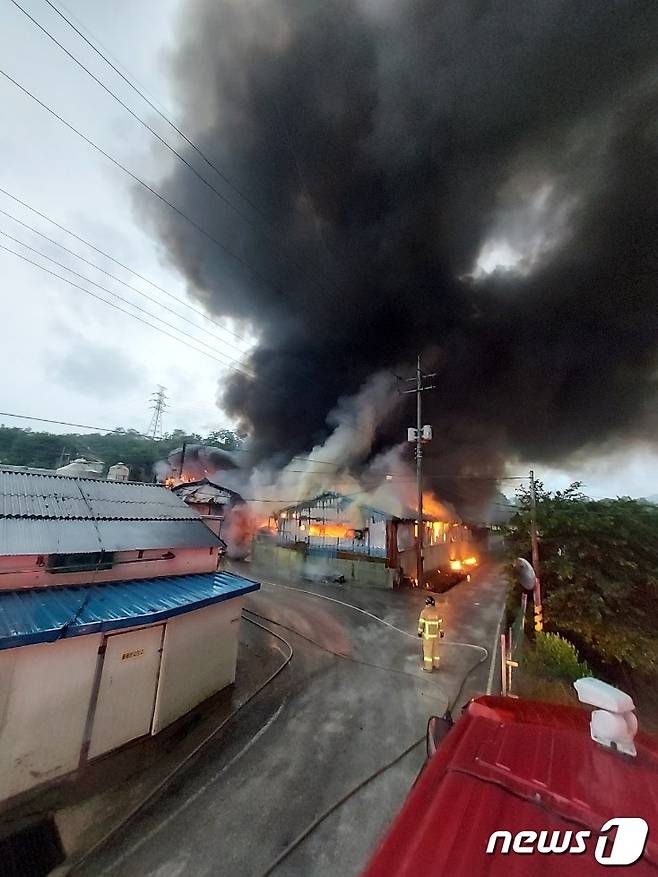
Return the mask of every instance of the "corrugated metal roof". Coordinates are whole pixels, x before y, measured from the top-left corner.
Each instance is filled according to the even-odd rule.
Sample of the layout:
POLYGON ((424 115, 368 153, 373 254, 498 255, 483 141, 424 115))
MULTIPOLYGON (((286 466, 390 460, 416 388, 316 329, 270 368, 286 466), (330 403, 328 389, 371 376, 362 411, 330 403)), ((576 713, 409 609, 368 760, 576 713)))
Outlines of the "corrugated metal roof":
MULTIPOLYGON (((438 877, 446 874, 463 877, 480 874, 490 877, 533 874, 590 875, 602 873, 593 855, 593 842, 582 855, 552 855, 486 854, 488 838, 494 831, 536 831, 590 831, 594 842, 604 822, 614 817, 635 816, 644 818, 652 828, 658 825, 658 742, 640 733, 636 738, 637 758, 629 758, 592 742, 589 727, 590 713, 586 709, 497 697, 482 697, 472 703, 429 762, 362 877, 438 877)), ((658 843, 651 833, 643 856, 634 866, 633 874, 645 875, 658 873, 658 843)))
POLYGON ((231 504, 241 501, 239 495, 232 491, 206 483, 199 484, 189 484, 183 485, 173 488, 174 492, 188 503, 212 503, 224 505, 228 503, 231 504))
POLYGON ((0 470, 0 555, 19 555, 170 548, 218 546, 222 543, 203 523, 196 510, 170 491, 157 485, 35 474, 0 470))
POLYGON ((44 588, 16 591, 0 592, 0 650, 37 643, 52 643, 59 639, 153 623, 255 591, 260 588, 260 583, 226 572, 59 588, 44 588))
POLYGON ((11 556, 104 551, 122 551, 155 549, 200 548, 222 545, 221 541, 196 515, 194 520, 139 521, 101 520, 97 521, 11 518, 0 520, 0 556, 11 556))
POLYGON ((221 539, 212 532, 200 518, 195 520, 153 521, 97 521, 96 524, 104 550, 111 551, 157 548, 188 548, 217 546, 223 544, 221 539))
MULTIPOLYGON (((321 503, 333 505, 341 512, 352 506, 357 508, 362 518, 377 521, 388 521, 392 520, 413 522, 416 518, 416 510, 405 506, 395 499, 395 511, 382 509, 371 505, 366 501, 369 495, 365 492, 351 496, 344 495, 331 491, 327 491, 314 497, 293 505, 287 506, 279 510, 288 512, 313 510, 321 503)), ((426 521, 437 521, 442 520, 424 511, 424 517, 426 521)), ((450 508, 450 521, 456 521, 461 520, 454 510, 450 508)))
POLYGON ((52 475, 48 476, 0 470, 0 517, 19 517, 92 520, 97 519, 133 520, 177 520, 197 517, 193 510, 171 491, 158 485, 52 475))

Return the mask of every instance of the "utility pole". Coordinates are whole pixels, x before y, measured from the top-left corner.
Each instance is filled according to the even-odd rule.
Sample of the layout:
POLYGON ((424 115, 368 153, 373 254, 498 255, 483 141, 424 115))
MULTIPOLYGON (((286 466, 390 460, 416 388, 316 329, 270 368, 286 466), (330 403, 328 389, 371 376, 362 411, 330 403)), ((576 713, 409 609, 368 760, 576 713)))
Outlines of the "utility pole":
POLYGON ((421 359, 418 355, 416 377, 417 418, 416 427, 416 477, 418 521, 418 534, 416 540, 417 578, 419 587, 424 588, 423 539, 423 499, 422 460, 423 453, 422 444, 422 382, 421 359))
POLYGON ((163 416, 164 412, 168 406, 166 400, 166 389, 163 385, 158 385, 157 390, 151 397, 152 406, 150 406, 153 413, 147 433, 153 439, 161 438, 163 429, 163 416))
POLYGON ((184 476, 184 472, 185 458, 187 441, 184 441, 182 447, 180 463, 179 479, 182 480, 184 476))
POLYGON ((536 512, 536 495, 534 471, 530 469, 530 531, 532 558, 532 564, 535 575, 534 602, 534 613, 535 621, 534 628, 537 633, 543 631, 543 612, 541 596, 539 552, 536 512))
POLYGON ((403 394, 416 393, 416 428, 408 430, 408 441, 415 441, 417 496, 417 530, 415 544, 416 549, 417 581, 418 587, 423 588, 425 584, 423 552, 424 518, 423 520, 423 481, 422 474, 423 442, 431 440, 431 426, 422 424, 422 392, 436 388, 436 384, 424 385, 424 379, 435 378, 437 373, 424 375, 422 370, 420 354, 417 359, 416 377, 405 382, 414 383, 416 387, 401 391, 403 394))

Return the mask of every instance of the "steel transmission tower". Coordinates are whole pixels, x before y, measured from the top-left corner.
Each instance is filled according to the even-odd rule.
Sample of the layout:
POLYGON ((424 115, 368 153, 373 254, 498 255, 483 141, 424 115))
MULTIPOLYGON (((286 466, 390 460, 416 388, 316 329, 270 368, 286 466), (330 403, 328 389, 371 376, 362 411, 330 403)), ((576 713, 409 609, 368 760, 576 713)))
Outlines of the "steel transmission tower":
POLYGON ((150 398, 151 404, 150 408, 153 412, 147 434, 154 439, 162 438, 163 428, 163 415, 168 406, 166 400, 166 388, 159 384, 156 391, 150 398))

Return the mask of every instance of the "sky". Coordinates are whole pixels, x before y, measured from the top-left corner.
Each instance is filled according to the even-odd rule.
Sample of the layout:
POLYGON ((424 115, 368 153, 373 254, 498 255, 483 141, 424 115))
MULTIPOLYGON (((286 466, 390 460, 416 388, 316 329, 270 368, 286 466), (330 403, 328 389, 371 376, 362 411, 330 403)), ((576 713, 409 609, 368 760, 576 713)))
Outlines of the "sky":
MULTIPOLYGON (((1 410, 85 424, 146 430, 150 420, 149 400, 158 385, 165 385, 169 404, 163 427, 203 432, 232 424, 215 403, 218 381, 227 370, 218 361, 147 326, 0 249, 3 292, 3 383, 1 410)), ((133 181, 0 77, 0 99, 4 123, 0 129, 0 186, 199 310, 199 304, 187 297, 183 280, 164 265, 160 244, 139 226, 133 204, 133 181)), ((4 70, 143 179, 153 181, 168 155, 148 132, 67 57, 8 0, 0 8, 0 56, 4 70)), ((148 294, 160 304, 149 301, 0 214, 0 229, 162 318, 175 328, 157 324, 165 331, 191 344, 196 343, 176 331, 176 327, 199 339, 195 345, 219 359, 239 360, 250 345, 131 275, 0 193, 0 208, 31 225, 148 294)), ((106 3, 70 1, 66 9, 106 47, 169 112, 165 67, 166 48, 175 38, 175 4, 170 2, 106 3)), ((21 5, 154 127, 166 134, 166 126, 41 0, 21 0, 21 5)), ((1 243, 46 266, 151 323, 151 318, 0 235, 1 243)), ((248 329, 223 323, 240 336, 248 336, 248 329)), ((6 425, 28 425, 27 421, 1 417, 6 425)))
MULTIPOLYGON (((134 182, 0 76, 0 186, 195 308, 191 310, 67 235, 0 192, 0 209, 31 225, 150 296, 152 302, 59 249, 0 212, 0 242, 134 314, 127 315, 0 249, 3 337, 0 361, 5 378, 0 396, 0 411, 111 428, 117 426, 146 431, 150 420, 150 399, 158 385, 165 385, 169 404, 163 428, 203 432, 234 424, 217 405, 218 384, 230 371, 225 358, 234 366, 255 341, 248 325, 206 320, 198 313, 200 303, 187 295, 185 281, 165 258, 162 242, 140 223, 135 206, 134 182), (148 311, 147 315, 49 262, 9 238, 9 234, 148 311), (165 334, 139 322, 136 317, 156 323, 155 316, 171 325, 158 324, 165 334)), ((2 0, 0 7, 0 67, 141 178, 156 185, 172 159, 153 137, 79 68, 9 0, 2 0)), ((179 0, 112 1, 68 0, 65 9, 174 119, 184 115, 175 104, 167 71, 168 51, 175 46, 183 5, 179 0)), ((562 468, 535 467, 536 473, 549 487, 562 487, 577 478, 593 496, 658 494, 658 455, 650 446, 637 447, 593 458, 585 454, 562 468)), ((160 133, 175 142, 175 134, 79 39, 43 0, 20 0, 22 6, 160 133)), ((522 257, 505 241, 496 240, 484 249, 478 268, 484 272, 512 265, 522 257)), ((1 415, 0 424, 45 428, 38 423, 1 415)), ((524 474, 534 461, 510 462, 509 472, 524 474)), ((50 431, 66 431, 67 427, 47 426, 50 431)))

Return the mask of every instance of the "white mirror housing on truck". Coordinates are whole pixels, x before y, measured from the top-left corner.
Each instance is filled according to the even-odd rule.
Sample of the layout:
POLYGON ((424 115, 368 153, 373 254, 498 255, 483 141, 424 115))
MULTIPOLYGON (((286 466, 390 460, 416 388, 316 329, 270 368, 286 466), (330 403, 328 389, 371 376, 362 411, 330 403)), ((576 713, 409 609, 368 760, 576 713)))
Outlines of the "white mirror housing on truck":
POLYGON ((633 742, 638 729, 638 722, 634 712, 635 706, 631 697, 626 693, 596 678, 587 677, 577 680, 574 684, 579 700, 583 703, 596 707, 591 716, 590 725, 591 736, 594 741, 604 746, 634 756, 638 753, 633 742))

